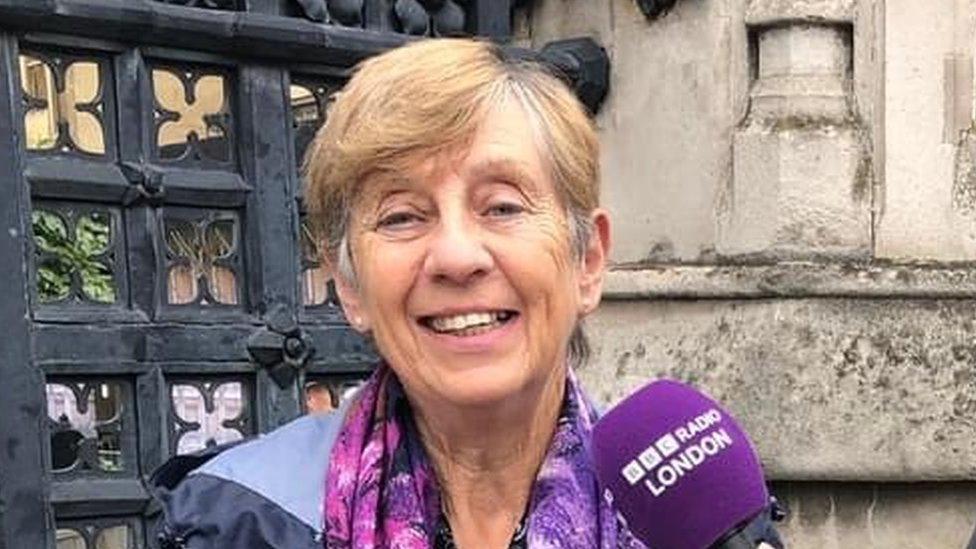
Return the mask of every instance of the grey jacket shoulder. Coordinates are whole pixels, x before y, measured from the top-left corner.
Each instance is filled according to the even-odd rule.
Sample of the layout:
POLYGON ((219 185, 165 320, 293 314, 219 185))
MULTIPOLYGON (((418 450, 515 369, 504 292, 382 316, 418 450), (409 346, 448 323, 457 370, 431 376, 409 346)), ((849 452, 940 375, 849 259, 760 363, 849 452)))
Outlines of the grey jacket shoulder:
POLYGON ((192 456, 179 456, 164 464, 153 476, 156 499, 161 503, 163 515, 157 537, 162 547, 196 549, 224 547, 275 548, 304 548, 321 547, 322 507, 325 500, 325 480, 332 448, 349 404, 330 414, 301 417, 265 435, 230 447, 207 450, 192 456))

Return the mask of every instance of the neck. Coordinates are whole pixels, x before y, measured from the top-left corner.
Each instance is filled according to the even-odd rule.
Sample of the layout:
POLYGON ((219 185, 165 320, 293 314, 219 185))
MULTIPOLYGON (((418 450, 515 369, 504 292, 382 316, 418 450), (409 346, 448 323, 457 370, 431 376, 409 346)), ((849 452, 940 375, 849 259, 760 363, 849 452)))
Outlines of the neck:
POLYGON ((464 407, 442 402, 412 402, 418 429, 439 481, 444 510, 451 524, 455 539, 460 547, 507 547, 512 534, 526 508, 532 485, 553 436, 565 393, 565 368, 557 368, 546 379, 518 394, 490 406, 464 407))

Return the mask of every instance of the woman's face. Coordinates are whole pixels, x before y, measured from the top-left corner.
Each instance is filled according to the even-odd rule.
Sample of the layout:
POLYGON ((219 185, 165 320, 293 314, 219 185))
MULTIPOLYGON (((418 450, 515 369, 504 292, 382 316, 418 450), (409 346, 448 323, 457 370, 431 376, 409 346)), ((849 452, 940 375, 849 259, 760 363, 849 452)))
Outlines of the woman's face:
POLYGON ((604 211, 593 213, 594 235, 583 258, 572 257, 568 221, 522 108, 508 101, 488 115, 466 150, 422 160, 404 173, 375 175, 366 182, 351 215, 350 242, 358 286, 338 279, 338 289, 349 320, 360 330, 371 331, 379 350, 413 397, 438 399, 465 405, 488 404, 540 386, 554 375, 561 375, 571 331, 579 318, 597 307, 610 228, 604 211))

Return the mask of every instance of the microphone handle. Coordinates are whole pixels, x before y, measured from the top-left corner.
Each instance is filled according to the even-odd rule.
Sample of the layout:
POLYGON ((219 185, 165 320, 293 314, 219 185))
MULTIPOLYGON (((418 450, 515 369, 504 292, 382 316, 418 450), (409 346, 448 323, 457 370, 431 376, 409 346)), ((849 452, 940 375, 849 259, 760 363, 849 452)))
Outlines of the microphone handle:
POLYGON ((752 536, 747 534, 745 530, 740 530, 731 536, 725 537, 717 543, 712 545, 709 549, 757 549, 758 545, 756 540, 754 540, 752 536))
POLYGON ((781 522, 786 515, 785 508, 775 498, 771 498, 771 503, 757 515, 731 531, 708 548, 711 549, 785 549, 785 545, 773 525, 776 522, 781 522))

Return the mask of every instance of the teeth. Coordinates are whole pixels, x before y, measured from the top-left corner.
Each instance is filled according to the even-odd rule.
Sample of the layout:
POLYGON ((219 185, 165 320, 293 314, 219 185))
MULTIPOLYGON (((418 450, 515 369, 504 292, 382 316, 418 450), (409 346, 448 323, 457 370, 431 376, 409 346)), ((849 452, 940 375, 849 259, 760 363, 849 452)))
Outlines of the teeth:
POLYGON ((435 331, 442 332, 454 332, 484 326, 490 326, 502 321, 506 320, 511 316, 509 312, 488 312, 472 313, 450 316, 431 318, 430 325, 435 331))

